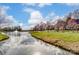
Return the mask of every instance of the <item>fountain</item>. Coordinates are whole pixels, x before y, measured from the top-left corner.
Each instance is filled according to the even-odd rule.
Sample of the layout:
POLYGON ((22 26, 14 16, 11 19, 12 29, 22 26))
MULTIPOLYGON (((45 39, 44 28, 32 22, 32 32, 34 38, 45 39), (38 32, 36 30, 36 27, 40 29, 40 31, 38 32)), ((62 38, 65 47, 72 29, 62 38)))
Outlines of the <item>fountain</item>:
POLYGON ((19 33, 16 29, 15 32, 14 30, 15 36, 20 36, 20 31, 19 33))
POLYGON ((17 36, 18 31, 16 29, 14 32, 15 34, 13 35, 17 36))
POLYGON ((15 30, 15 34, 16 33, 19 31, 15 30))

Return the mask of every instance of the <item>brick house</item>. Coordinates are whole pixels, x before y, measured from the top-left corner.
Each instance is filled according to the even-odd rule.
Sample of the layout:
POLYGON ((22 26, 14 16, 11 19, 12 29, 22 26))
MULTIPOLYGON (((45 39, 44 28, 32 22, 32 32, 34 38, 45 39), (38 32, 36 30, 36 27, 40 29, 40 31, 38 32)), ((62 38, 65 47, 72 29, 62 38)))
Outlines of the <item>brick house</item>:
POLYGON ((75 30, 79 29, 79 19, 71 18, 69 17, 66 22, 66 29, 69 30, 75 30))

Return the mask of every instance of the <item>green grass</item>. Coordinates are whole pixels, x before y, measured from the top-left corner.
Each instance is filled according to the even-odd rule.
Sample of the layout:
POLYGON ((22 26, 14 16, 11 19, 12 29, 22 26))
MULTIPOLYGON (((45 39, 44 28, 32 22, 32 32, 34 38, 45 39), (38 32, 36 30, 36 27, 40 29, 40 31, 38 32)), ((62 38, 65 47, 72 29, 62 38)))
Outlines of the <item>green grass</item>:
POLYGON ((30 32, 33 37, 38 38, 41 40, 44 40, 42 41, 47 42, 51 44, 62 48, 68 51, 70 51, 74 53, 78 53, 79 55, 79 32, 75 31, 74 32, 72 31, 63 31, 65 32, 58 31, 60 32, 52 31, 32 31, 30 32))
POLYGON ((31 32, 31 34, 39 38, 48 37, 54 39, 60 39, 66 42, 78 42, 79 40, 79 32, 74 32, 70 31, 60 32, 52 31, 46 32, 48 31, 43 31, 39 32, 35 31, 36 32, 31 32))
POLYGON ((0 41, 6 40, 8 37, 7 35, 0 33, 0 41))

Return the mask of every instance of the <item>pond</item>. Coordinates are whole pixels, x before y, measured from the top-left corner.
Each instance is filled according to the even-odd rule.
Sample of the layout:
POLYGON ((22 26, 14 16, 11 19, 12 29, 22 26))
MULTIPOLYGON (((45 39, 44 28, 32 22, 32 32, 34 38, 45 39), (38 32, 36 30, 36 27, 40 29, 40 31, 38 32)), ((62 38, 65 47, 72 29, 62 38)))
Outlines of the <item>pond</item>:
POLYGON ((20 32, 14 31, 16 32, 6 32, 6 33, 10 38, 7 40, 3 42, 0 42, 0 54, 3 55, 73 55, 73 53, 66 51, 55 46, 49 44, 37 39, 32 37, 30 34, 31 33, 25 32, 20 32))

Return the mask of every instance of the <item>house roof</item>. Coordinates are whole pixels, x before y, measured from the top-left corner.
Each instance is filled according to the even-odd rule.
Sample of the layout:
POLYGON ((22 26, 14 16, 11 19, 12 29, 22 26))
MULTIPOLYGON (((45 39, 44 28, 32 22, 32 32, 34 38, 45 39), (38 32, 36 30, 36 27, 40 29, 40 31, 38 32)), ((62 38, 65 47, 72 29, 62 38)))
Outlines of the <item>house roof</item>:
POLYGON ((78 25, 79 23, 79 19, 77 19, 75 20, 78 25))

